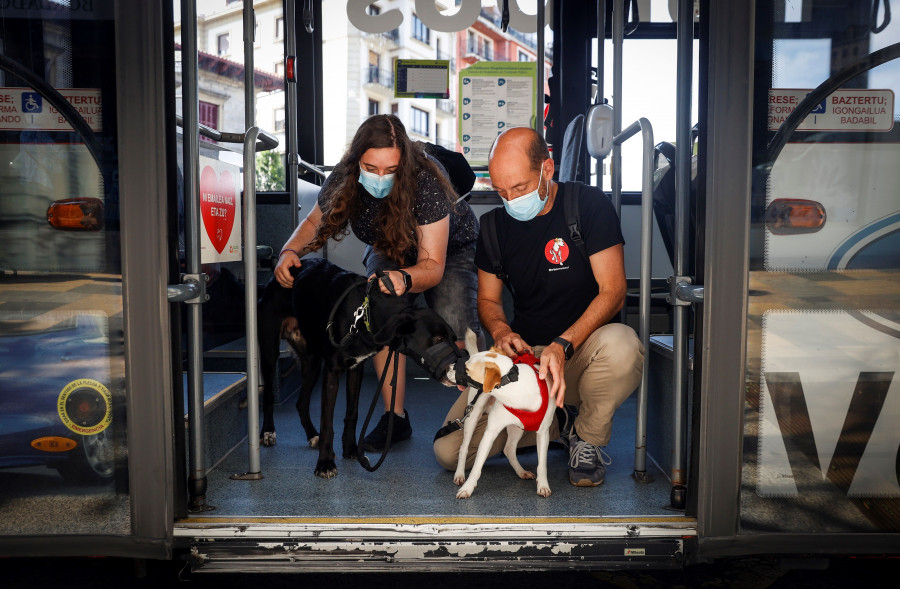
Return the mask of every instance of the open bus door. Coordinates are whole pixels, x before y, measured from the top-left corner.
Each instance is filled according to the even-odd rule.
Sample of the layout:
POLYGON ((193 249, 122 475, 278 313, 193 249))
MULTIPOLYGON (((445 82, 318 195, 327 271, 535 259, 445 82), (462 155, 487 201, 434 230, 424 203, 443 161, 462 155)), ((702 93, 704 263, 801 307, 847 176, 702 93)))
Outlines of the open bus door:
POLYGON ((23 556, 97 555, 160 558, 171 557, 174 510, 172 389, 168 305, 161 285, 168 281, 165 245, 167 180, 164 99, 167 83, 159 40, 170 34, 162 25, 172 20, 160 3, 98 2, 44 3, 10 3, 0 11, 0 149, 3 153, 0 217, 0 367, 0 506, 0 554, 23 556))
POLYGON ((888 2, 810 2, 790 6, 781 2, 709 3, 709 72, 707 92, 708 116, 701 124, 701 210, 705 212, 705 263, 698 268, 705 292, 699 378, 698 519, 702 555, 804 552, 822 554, 896 554, 900 492, 897 419, 900 397, 896 374, 900 352, 896 318, 900 302, 897 251, 897 164, 899 160, 894 96, 900 86, 897 57, 898 23, 891 20, 888 2), (755 22, 753 39, 741 38, 748 21, 755 22))

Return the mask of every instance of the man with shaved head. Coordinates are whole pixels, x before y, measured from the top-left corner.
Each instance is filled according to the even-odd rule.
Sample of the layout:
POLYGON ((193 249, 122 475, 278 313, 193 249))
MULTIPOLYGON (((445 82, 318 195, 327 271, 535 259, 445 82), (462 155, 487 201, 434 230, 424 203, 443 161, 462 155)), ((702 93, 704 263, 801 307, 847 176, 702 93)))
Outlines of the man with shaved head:
MULTIPOLYGON (((553 181, 555 166, 542 135, 529 127, 508 128, 497 137, 489 155, 489 172, 493 186, 501 198, 506 212, 497 209, 483 215, 475 259, 479 271, 478 310, 481 322, 497 346, 509 355, 530 351, 540 358, 540 377, 546 379, 558 408, 560 435, 569 449, 569 480, 575 486, 597 486, 603 483, 610 459, 603 449, 610 441, 613 413, 641 382, 644 350, 634 330, 616 321, 625 299, 626 287, 623 250, 624 241, 615 209, 600 188, 553 181), (485 247, 486 215, 494 215, 501 264, 513 297, 513 317, 508 319, 502 303, 503 280, 497 275, 485 247), (570 191, 576 196, 579 215, 578 225, 584 245, 584 254, 573 241, 564 211, 563 198, 570 191)), ((435 440, 435 455, 445 468, 455 470, 462 430, 435 440)), ((467 400, 464 392, 447 415, 448 421, 462 417, 467 400)), ((485 424, 480 422, 472 441, 466 466, 471 465, 485 424)), ((519 445, 535 444, 535 434, 527 431, 519 445)), ((505 441, 505 432, 495 442, 492 454, 501 451, 505 441)))

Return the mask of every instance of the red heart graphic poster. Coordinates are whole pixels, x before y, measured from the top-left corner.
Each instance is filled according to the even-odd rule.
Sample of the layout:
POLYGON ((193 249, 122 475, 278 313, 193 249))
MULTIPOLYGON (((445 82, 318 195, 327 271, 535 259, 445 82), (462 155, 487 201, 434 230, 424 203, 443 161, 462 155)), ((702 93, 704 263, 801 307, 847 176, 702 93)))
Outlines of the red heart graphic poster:
POLYGON ((237 261, 241 259, 241 214, 240 191, 237 182, 239 171, 236 166, 201 156, 200 191, 200 205, 203 228, 201 235, 201 263, 211 263, 229 261, 237 261))

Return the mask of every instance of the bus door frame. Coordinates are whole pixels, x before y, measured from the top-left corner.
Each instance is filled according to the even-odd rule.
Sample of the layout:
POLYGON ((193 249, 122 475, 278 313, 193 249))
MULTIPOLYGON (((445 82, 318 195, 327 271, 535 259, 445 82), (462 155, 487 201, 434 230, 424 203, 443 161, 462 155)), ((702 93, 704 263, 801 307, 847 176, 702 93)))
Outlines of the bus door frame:
POLYGON ((169 276, 169 198, 174 199, 174 176, 170 178, 169 158, 174 165, 174 68, 172 3, 115 1, 115 39, 118 136, 118 169, 126 375, 128 467, 131 526, 131 535, 89 534, 0 538, 0 552, 7 556, 103 556, 160 559, 172 559, 174 517, 179 487, 176 482, 173 441, 176 437, 173 401, 173 354, 170 325, 170 309, 165 289, 169 276))

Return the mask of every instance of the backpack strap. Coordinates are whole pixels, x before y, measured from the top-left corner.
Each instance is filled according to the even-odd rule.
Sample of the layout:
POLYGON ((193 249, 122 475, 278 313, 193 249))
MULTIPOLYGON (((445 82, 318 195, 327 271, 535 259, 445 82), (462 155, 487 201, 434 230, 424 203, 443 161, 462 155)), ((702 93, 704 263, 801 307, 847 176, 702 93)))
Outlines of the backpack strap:
POLYGON ((497 235, 497 215, 500 208, 494 208, 482 216, 480 229, 483 235, 483 241, 488 258, 492 268, 492 272, 499 277, 510 291, 512 294, 513 290, 508 276, 503 269, 500 253, 499 241, 497 235))
POLYGON ((565 221, 569 231, 570 238, 573 244, 587 260, 586 246, 579 228, 580 211, 579 198, 584 188, 583 182, 569 182, 564 185, 566 188, 563 195, 563 202, 565 221))

